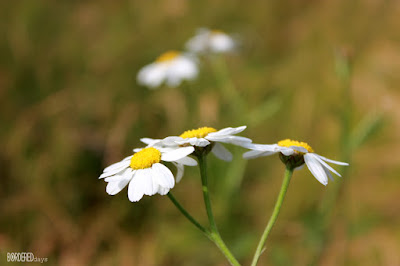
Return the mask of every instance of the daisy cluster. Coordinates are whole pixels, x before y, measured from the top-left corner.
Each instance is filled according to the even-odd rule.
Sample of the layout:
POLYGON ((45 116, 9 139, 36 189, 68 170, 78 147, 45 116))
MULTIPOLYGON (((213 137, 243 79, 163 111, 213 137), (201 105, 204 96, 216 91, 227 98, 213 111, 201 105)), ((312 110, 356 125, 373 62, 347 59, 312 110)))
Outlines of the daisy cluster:
POLYGON ((222 160, 228 161, 232 159, 232 154, 220 143, 228 143, 243 146, 250 144, 252 141, 246 137, 234 136, 247 128, 244 126, 234 128, 226 128, 218 131, 210 127, 205 127, 194 130, 190 130, 185 132, 179 136, 172 136, 161 139, 142 138, 141 141, 148 145, 144 148, 134 149, 134 154, 125 158, 121 161, 113 164, 105 169, 99 178, 103 178, 107 183, 106 192, 111 195, 117 194, 128 185, 128 199, 133 202, 139 201, 145 195, 151 196, 156 194, 165 195, 174 187, 175 183, 180 181, 184 173, 184 166, 197 166, 197 161, 189 156, 201 152, 206 153, 210 151, 222 160), (177 169, 175 177, 170 170, 164 163, 172 163, 177 169))
POLYGON ((185 46, 187 50, 183 52, 175 51, 168 51, 159 56, 154 62, 143 67, 137 74, 137 80, 140 85, 146 86, 151 89, 159 88, 163 83, 170 87, 177 87, 185 80, 189 81, 195 79, 197 76, 199 71, 197 55, 219 53, 227 53, 233 51, 236 45, 234 39, 227 34, 219 30, 211 30, 204 28, 197 30, 197 34, 188 40, 185 46))
POLYGON ((197 162, 193 157, 206 155, 210 152, 220 159, 226 161, 232 160, 232 155, 229 150, 225 148, 223 144, 234 144, 251 150, 243 154, 244 159, 248 159, 278 154, 286 167, 293 169, 299 169, 305 164, 317 180, 324 185, 328 185, 328 178, 333 179, 331 172, 339 176, 341 175, 326 163, 331 163, 339 165, 348 165, 347 163, 331 160, 315 153, 307 143, 286 139, 274 144, 254 144, 251 139, 236 135, 245 130, 246 125, 234 128, 230 127, 219 130, 209 127, 204 127, 186 131, 178 136, 169 136, 163 139, 142 138, 141 141, 148 146, 142 148, 134 149, 134 154, 125 158, 121 161, 113 164, 105 169, 99 178, 107 182, 106 192, 111 195, 117 194, 128 185, 128 199, 133 202, 139 201, 145 195, 151 196, 156 194, 165 195, 181 180, 184 174, 184 166, 197 166, 197 162), (164 163, 170 163, 177 168, 175 176, 164 163))

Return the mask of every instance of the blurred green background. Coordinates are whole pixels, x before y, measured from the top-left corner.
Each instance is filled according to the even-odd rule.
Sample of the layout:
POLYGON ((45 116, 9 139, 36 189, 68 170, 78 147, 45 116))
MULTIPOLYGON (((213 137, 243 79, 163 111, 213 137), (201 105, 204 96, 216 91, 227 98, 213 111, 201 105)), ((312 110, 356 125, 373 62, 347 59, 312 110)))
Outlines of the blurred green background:
MULTIPOLYGON (((97 179, 105 167, 131 154, 132 148, 141 147, 140 137, 160 138, 202 126, 222 127, 248 125, 243 134, 257 143, 273 143, 288 137, 307 142, 320 154, 332 159, 349 161, 352 165, 347 169, 335 167, 345 175, 324 187, 305 169, 295 172, 280 216, 267 243, 267 249, 261 258, 260 265, 400 265, 399 142, 400 120, 400 38, 400 1, 314 1, 296 0, 274 1, 187 1, 183 0, 143 1, 23 1, 3 1, 0 5, 0 130, 2 152, 0 156, 0 264, 5 265, 7 252, 33 252, 37 257, 48 257, 47 265, 227 265, 225 259, 215 246, 185 219, 165 196, 144 197, 139 203, 130 203, 125 189, 115 196, 106 195, 104 182, 97 179), (152 91, 137 85, 136 76, 139 69, 167 50, 184 48, 184 44, 201 27, 220 29, 240 39, 240 46, 236 53, 202 61, 199 78, 178 88, 162 88, 152 91), (346 72, 347 62, 351 62, 351 74, 346 72)), ((235 153, 234 163, 223 162, 209 155, 210 189, 218 226, 225 241, 245 266, 249 264, 261 233, 271 213, 281 182, 284 167, 277 156, 246 161, 241 159, 244 148, 227 147, 235 153)), ((206 224, 198 168, 187 168, 184 178, 173 190, 176 197, 201 223, 206 224)))

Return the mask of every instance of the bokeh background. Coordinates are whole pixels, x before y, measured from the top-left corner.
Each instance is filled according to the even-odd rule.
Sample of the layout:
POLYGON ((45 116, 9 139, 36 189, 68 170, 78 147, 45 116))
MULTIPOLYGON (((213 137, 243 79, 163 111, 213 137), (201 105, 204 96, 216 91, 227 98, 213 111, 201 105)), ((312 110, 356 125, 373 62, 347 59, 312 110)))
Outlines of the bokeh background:
MULTIPOLYGON (((1 1, 0 8, 0 193, 0 264, 5 265, 7 252, 33 252, 37 257, 48 257, 47 265, 227 265, 225 259, 215 246, 185 219, 165 196, 144 197, 139 203, 130 203, 125 189, 114 197, 105 193, 105 183, 97 178, 105 167, 129 155, 134 147, 141 147, 140 137, 160 138, 204 125, 218 127, 248 125, 242 135, 250 137, 257 143, 272 143, 288 137, 308 142, 318 154, 352 163, 347 169, 336 167, 344 176, 324 187, 305 169, 295 172, 280 216, 267 243, 267 249, 261 258, 260 265, 400 265, 399 143, 400 123, 400 20, 400 2, 395 0, 341 1, 315 1, 295 0, 273 1, 187 1, 183 0, 147 1, 22 1, 1 1), (152 91, 137 84, 136 75, 139 69, 167 50, 184 48, 184 44, 200 26, 219 29, 231 34, 239 41, 239 47, 234 54, 202 58, 199 79, 176 88, 165 87, 152 91)), ((225 163, 209 155, 210 189, 218 226, 224 239, 244 265, 249 264, 261 233, 271 213, 280 185, 284 167, 277 156, 246 161, 241 159, 242 148, 228 147, 235 155, 233 163, 225 163)), ((207 221, 203 205, 198 168, 187 168, 184 178, 173 190, 176 197, 203 225, 207 221)))

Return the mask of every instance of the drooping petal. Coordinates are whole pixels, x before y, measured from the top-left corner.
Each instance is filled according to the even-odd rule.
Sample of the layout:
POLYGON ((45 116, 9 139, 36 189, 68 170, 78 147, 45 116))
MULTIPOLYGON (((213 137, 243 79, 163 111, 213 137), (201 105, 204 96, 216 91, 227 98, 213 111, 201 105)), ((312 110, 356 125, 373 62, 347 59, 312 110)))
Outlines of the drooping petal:
POLYGON ((225 161, 231 161, 233 156, 232 157, 232 153, 226 149, 223 145, 219 143, 215 143, 214 147, 212 149, 212 153, 218 158, 225 161))
POLYGON ((162 153, 161 160, 170 162, 178 160, 190 154, 194 151, 194 147, 190 146, 186 146, 188 147, 184 147, 173 149, 172 150, 168 152, 162 153))
POLYGON ((131 202, 136 202, 140 200, 143 197, 144 193, 143 189, 142 188, 141 179, 137 179, 137 171, 136 173, 133 177, 128 186, 128 197, 131 202))
POLYGON ((168 188, 160 187, 158 191, 158 192, 160 195, 164 195, 169 194, 167 193, 171 190, 168 188))
POLYGON ((331 163, 338 165, 348 166, 349 164, 347 163, 338 161, 332 160, 320 155, 318 155, 319 157, 320 158, 325 161, 331 163))
POLYGON ((322 184, 326 186, 328 183, 328 179, 326 174, 323 168, 319 162, 312 156, 308 156, 311 155, 308 153, 304 155, 304 159, 307 166, 310 171, 318 181, 322 184))
POLYGON ((177 183, 180 182, 181 178, 183 177, 184 171, 184 166, 182 164, 173 162, 173 163, 176 167, 177 168, 176 181, 177 183))
POLYGON ((136 176, 137 182, 139 182, 145 195, 151 196, 155 194, 158 191, 155 191, 153 192, 154 185, 153 187, 153 179, 154 177, 152 171, 154 171, 150 168, 145 168, 147 169, 143 169, 137 170, 136 176))
POLYGON ((311 153, 313 154, 309 154, 311 155, 317 160, 326 168, 338 176, 341 177, 341 175, 334 169, 322 160, 322 158, 319 158, 321 157, 317 154, 311 153))
POLYGON ((165 187, 170 189, 174 187, 174 185, 175 181, 172 173, 167 167, 162 164, 158 163, 154 163, 156 164, 153 164, 152 168, 154 171, 154 177, 160 185, 160 186, 165 187))
POLYGON ((197 161, 195 159, 188 157, 184 157, 178 160, 176 160, 176 162, 184 165, 191 166, 195 166, 197 165, 197 161))
POLYGON ((327 168, 323 167, 324 170, 326 174, 330 180, 334 181, 334 179, 332 175, 327 168))

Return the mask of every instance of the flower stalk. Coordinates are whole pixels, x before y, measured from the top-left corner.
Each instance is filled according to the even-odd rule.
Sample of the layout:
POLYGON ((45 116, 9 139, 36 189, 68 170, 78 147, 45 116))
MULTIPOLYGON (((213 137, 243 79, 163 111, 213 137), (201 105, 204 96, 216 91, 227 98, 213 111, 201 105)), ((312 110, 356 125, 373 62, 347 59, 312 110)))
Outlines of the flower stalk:
POLYGON ((217 228, 217 227, 212 210, 210 196, 209 197, 208 180, 207 171, 206 154, 197 154, 197 159, 198 157, 202 186, 203 196, 207 214, 210 227, 211 235, 211 239, 225 256, 231 265, 240 265, 237 260, 228 248, 222 239, 217 228))
POLYGON ((171 201, 186 218, 201 231, 208 237, 211 238, 211 235, 209 231, 205 228, 194 218, 189 214, 186 210, 176 199, 170 191, 167 195, 171 201))
POLYGON ((267 239, 276 221, 283 203, 285 195, 289 186, 289 185, 293 172, 294 169, 288 165, 287 165, 285 170, 284 177, 282 184, 273 212, 261 237, 254 255, 251 266, 253 266, 257 265, 259 259, 264 249, 264 246, 267 239))

